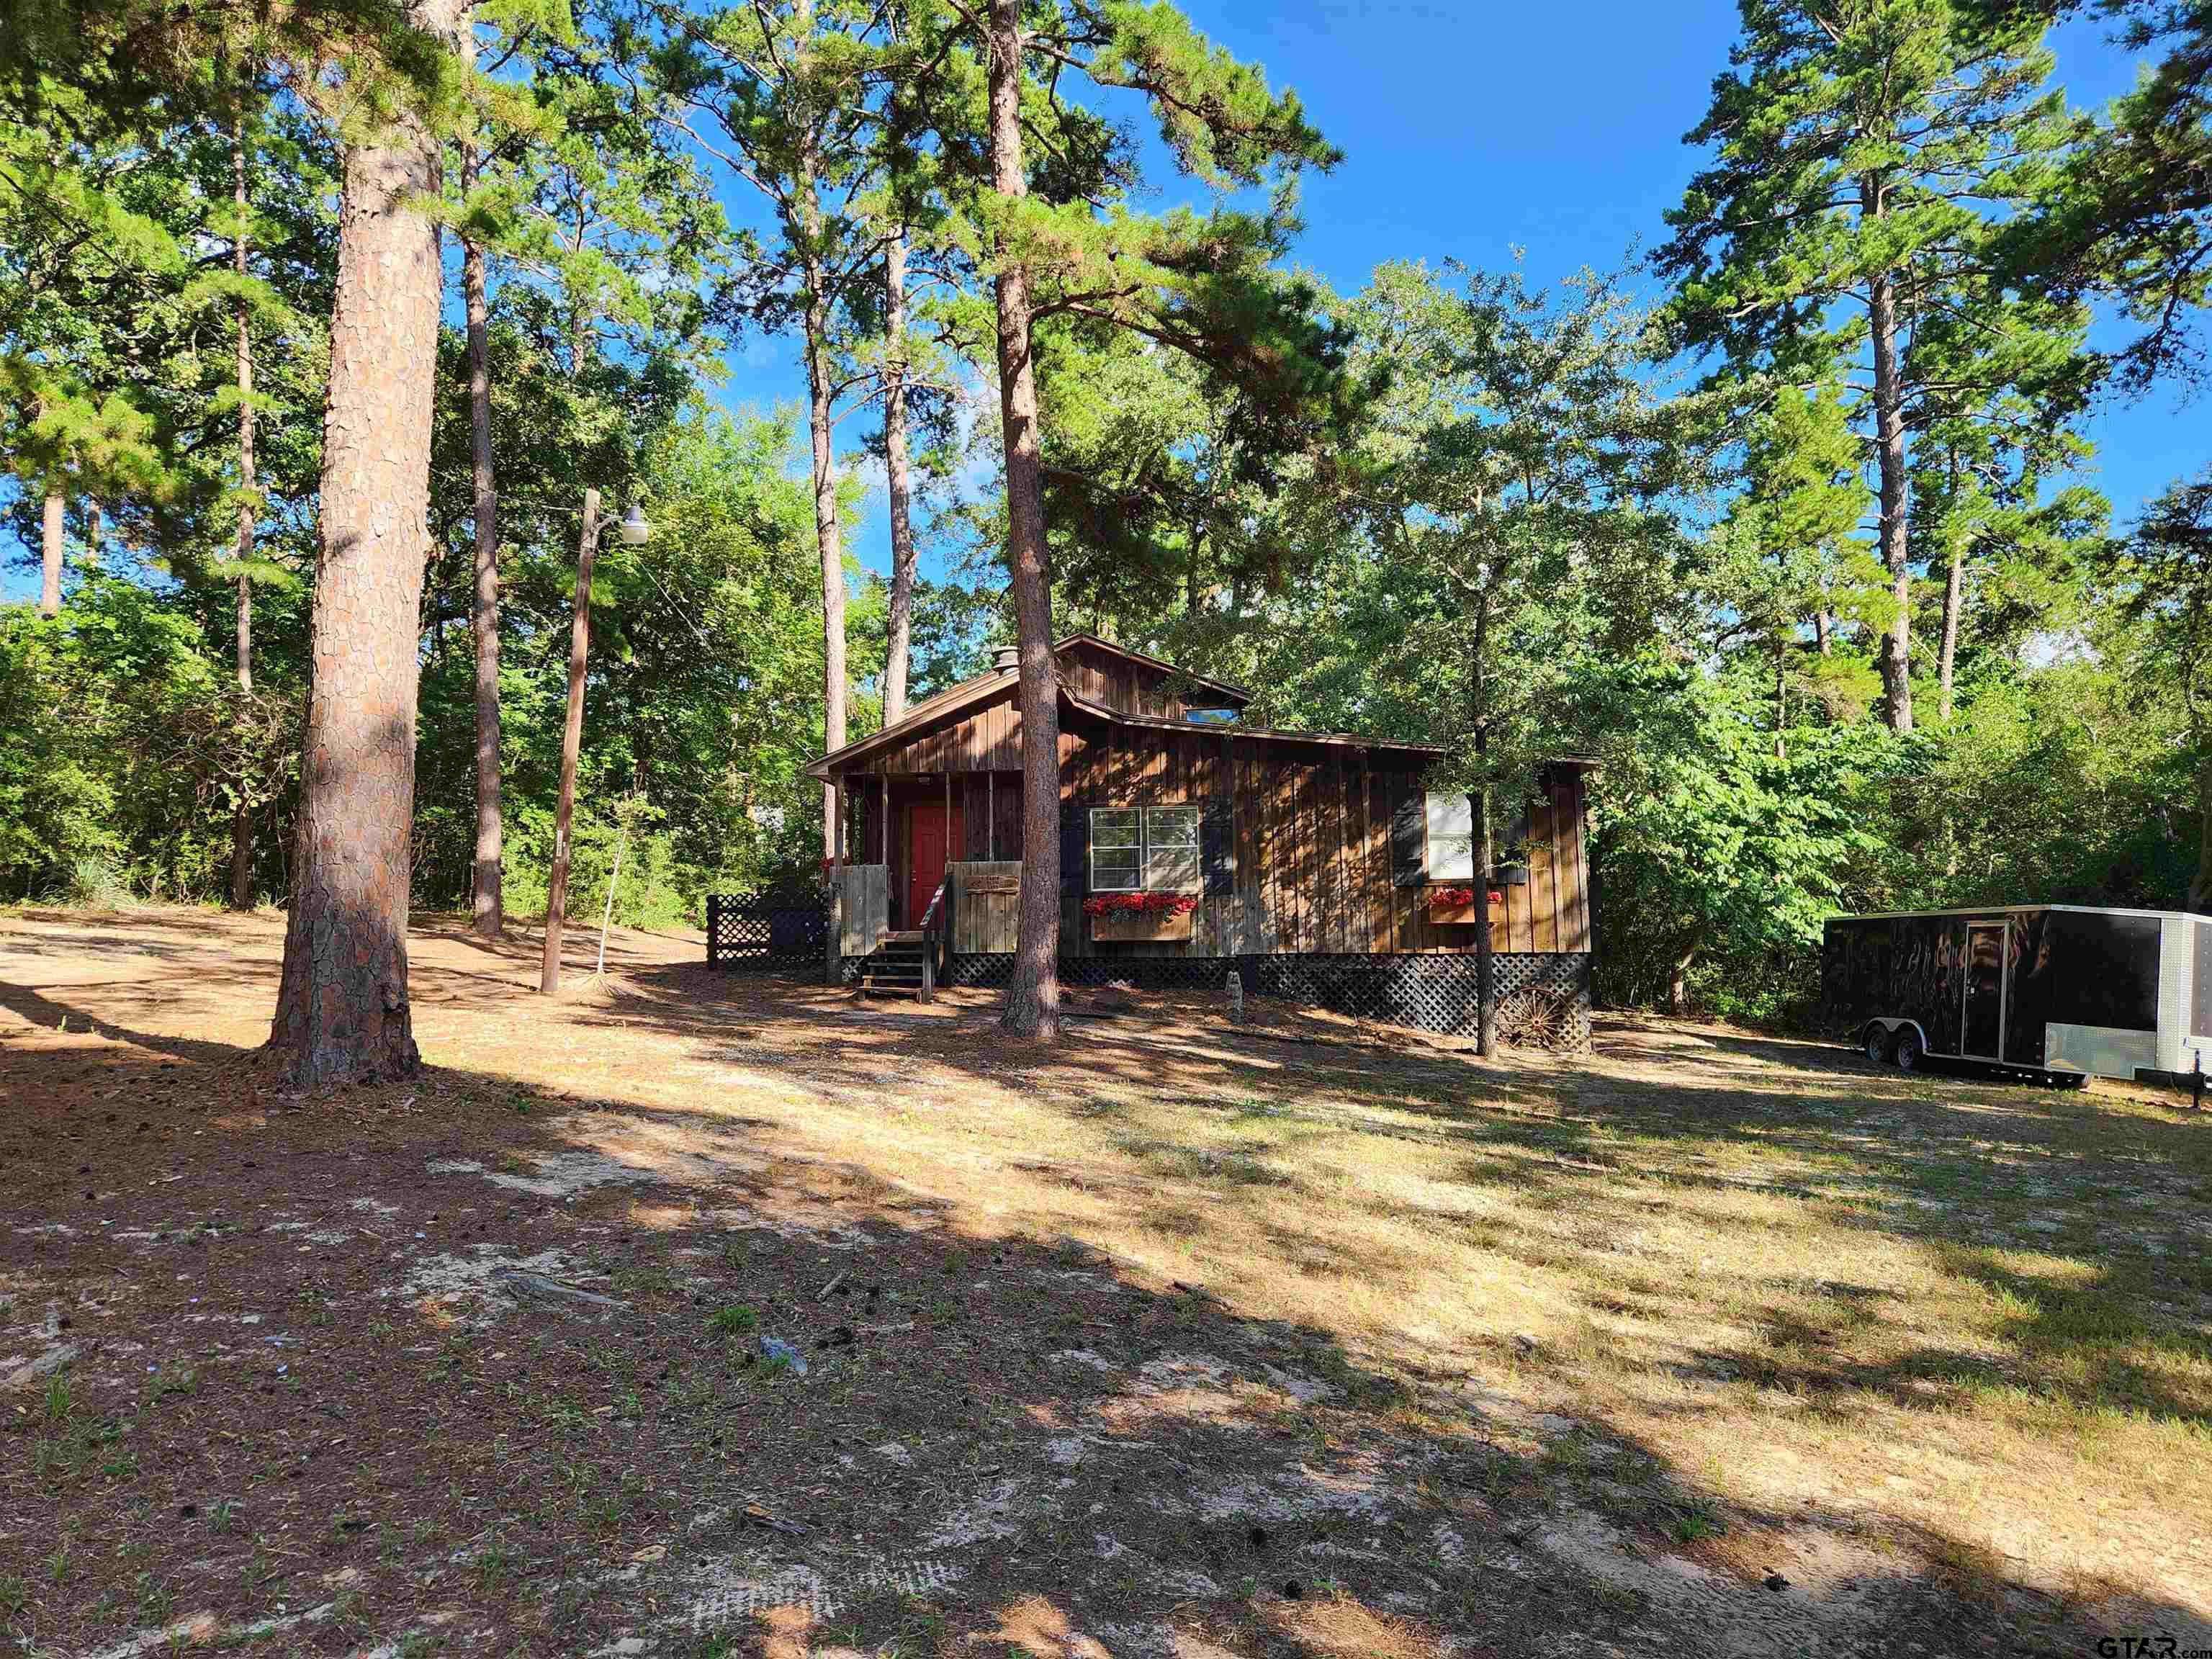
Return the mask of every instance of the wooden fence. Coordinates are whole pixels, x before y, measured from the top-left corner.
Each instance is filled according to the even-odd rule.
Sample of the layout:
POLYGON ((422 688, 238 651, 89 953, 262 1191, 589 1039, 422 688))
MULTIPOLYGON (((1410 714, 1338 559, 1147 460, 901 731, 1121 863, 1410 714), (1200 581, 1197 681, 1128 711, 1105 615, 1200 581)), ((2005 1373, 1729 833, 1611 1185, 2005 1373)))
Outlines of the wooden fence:
POLYGON ((821 970, 828 940, 828 907, 818 892, 801 891, 707 896, 708 962, 710 966, 768 970, 821 970))
POLYGON ((842 951, 846 957, 864 957, 874 952, 890 926, 888 868, 883 864, 847 865, 842 869, 844 901, 842 951))
POLYGON ((951 864, 952 950, 956 954, 991 954, 1013 951, 1018 931, 1020 861, 959 861, 951 864))

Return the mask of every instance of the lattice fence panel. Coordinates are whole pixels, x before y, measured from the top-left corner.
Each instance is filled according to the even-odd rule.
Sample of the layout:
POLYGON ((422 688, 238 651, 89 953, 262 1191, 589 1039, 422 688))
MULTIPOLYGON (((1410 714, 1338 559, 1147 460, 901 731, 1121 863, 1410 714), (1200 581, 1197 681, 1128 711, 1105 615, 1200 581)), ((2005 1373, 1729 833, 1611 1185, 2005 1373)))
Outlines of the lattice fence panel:
MULTIPOLYGON (((1322 956, 1257 955, 1228 957, 1086 957, 1063 960, 1059 966, 1065 982, 1088 987, 1121 982, 1146 989, 1217 989, 1232 968, 1242 973, 1248 992, 1365 1018, 1445 1034, 1471 1033, 1477 1018, 1477 969, 1471 955, 1322 956)), ((1579 1052, 1589 1047, 1589 959, 1587 955, 1501 954, 1493 958, 1498 987, 1500 1037, 1511 1045, 1579 1052)), ((1013 957, 1005 954, 973 954, 952 957, 945 982, 968 987, 1001 988, 1011 976, 1013 957)))
POLYGON ((820 896, 803 892, 726 896, 710 895, 708 901, 708 963, 714 966, 755 970, 821 969, 828 946, 829 911, 820 896))
MULTIPOLYGON (((1144 989, 1219 989, 1231 969, 1243 969, 1249 989, 1252 980, 1249 957, 1086 957, 1060 959, 1058 970, 1063 984, 1092 988, 1121 983, 1144 989)), ((1001 988, 1010 981, 1014 958, 1011 953, 969 953, 951 957, 945 983, 968 987, 1001 988)))
MULTIPOLYGON (((1011 953, 966 953, 952 955, 948 960, 943 981, 949 986, 988 988, 1003 988, 1011 979, 1014 958, 1011 953)), ((1062 963, 1063 971, 1073 963, 1062 963)))

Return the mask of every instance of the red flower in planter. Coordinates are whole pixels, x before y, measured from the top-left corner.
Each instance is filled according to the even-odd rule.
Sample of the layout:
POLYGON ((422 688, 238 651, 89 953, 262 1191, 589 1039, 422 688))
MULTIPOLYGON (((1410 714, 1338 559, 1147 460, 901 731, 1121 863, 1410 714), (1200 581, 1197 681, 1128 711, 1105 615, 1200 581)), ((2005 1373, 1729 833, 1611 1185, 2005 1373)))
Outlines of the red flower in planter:
MULTIPOLYGON (((1476 892, 1471 887, 1440 886, 1428 889, 1428 902, 1432 908, 1453 908, 1474 904, 1476 892)), ((1504 902, 1504 893, 1496 888, 1487 890, 1488 903, 1493 907, 1502 906, 1504 902)))
POLYGON ((1132 913, 1176 915, 1195 910, 1199 902, 1194 895, 1174 893, 1141 893, 1128 892, 1091 895, 1083 902, 1084 913, 1094 918, 1116 913, 1132 913))

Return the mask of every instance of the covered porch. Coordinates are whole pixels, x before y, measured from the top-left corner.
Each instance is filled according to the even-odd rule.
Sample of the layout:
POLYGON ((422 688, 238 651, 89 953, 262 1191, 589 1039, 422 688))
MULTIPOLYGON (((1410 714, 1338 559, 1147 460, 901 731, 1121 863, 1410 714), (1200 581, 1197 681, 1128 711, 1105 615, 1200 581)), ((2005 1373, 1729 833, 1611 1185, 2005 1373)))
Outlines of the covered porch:
POLYGON ((825 781, 837 847, 831 870, 838 939, 832 973, 842 978, 845 964, 856 963, 863 992, 909 994, 927 1002, 954 957, 1012 951, 1018 925, 1019 775, 994 771, 970 774, 834 773, 825 781))

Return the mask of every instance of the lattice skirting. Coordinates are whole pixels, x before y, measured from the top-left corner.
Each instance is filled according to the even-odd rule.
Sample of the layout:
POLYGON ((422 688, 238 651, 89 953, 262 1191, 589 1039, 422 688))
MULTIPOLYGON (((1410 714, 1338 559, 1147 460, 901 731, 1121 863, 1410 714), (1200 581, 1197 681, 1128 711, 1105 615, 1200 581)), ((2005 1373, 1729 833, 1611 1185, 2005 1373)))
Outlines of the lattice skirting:
POLYGON ((763 971, 820 970, 828 945, 828 908, 817 896, 803 893, 747 896, 709 896, 707 903, 708 960, 711 966, 763 971))
MULTIPOLYGON (((1220 957, 1082 957, 1060 962, 1063 981, 1085 987, 1121 982, 1147 989, 1218 989, 1232 968, 1243 975, 1247 993, 1442 1034, 1469 1034, 1476 1021, 1477 967, 1473 955, 1409 954, 1402 955, 1255 955, 1220 957)), ((1518 1046, 1585 1052, 1590 1042, 1590 958, 1587 953, 1500 953, 1494 957, 1501 1039, 1518 1046)), ((1014 960, 1009 954, 975 954, 951 957, 945 979, 951 985, 994 988, 1006 984, 1014 960)))
MULTIPOLYGON (((1058 971, 1064 984, 1093 987, 1120 981, 1150 989, 1200 989, 1221 988, 1229 969, 1255 958, 1165 957, 1088 957, 1060 959, 1058 971)), ((1009 952, 955 955, 949 962, 945 983, 994 988, 1003 987, 1010 979, 1014 958, 1009 952)), ((1249 968, 1245 974, 1248 991, 1252 984, 1249 968)))
MULTIPOLYGON (((1345 955, 1216 957, 1089 957, 1060 960, 1062 981, 1079 987, 1124 982, 1148 989, 1218 990, 1231 969, 1241 972, 1248 994, 1443 1034, 1471 1032, 1476 1018, 1476 959, 1470 954, 1345 955)), ((708 902, 708 962, 715 967, 818 975, 828 942, 828 909, 818 896, 804 893, 710 897, 708 902)), ((1500 1037, 1517 1045, 1586 1051, 1590 1039, 1591 975, 1589 954, 1500 953, 1495 957, 1500 1037)), ((951 957, 942 981, 949 986, 1003 987, 1012 974, 1012 954, 968 954, 951 957)), ((843 961, 846 981, 858 978, 860 958, 843 961)))

